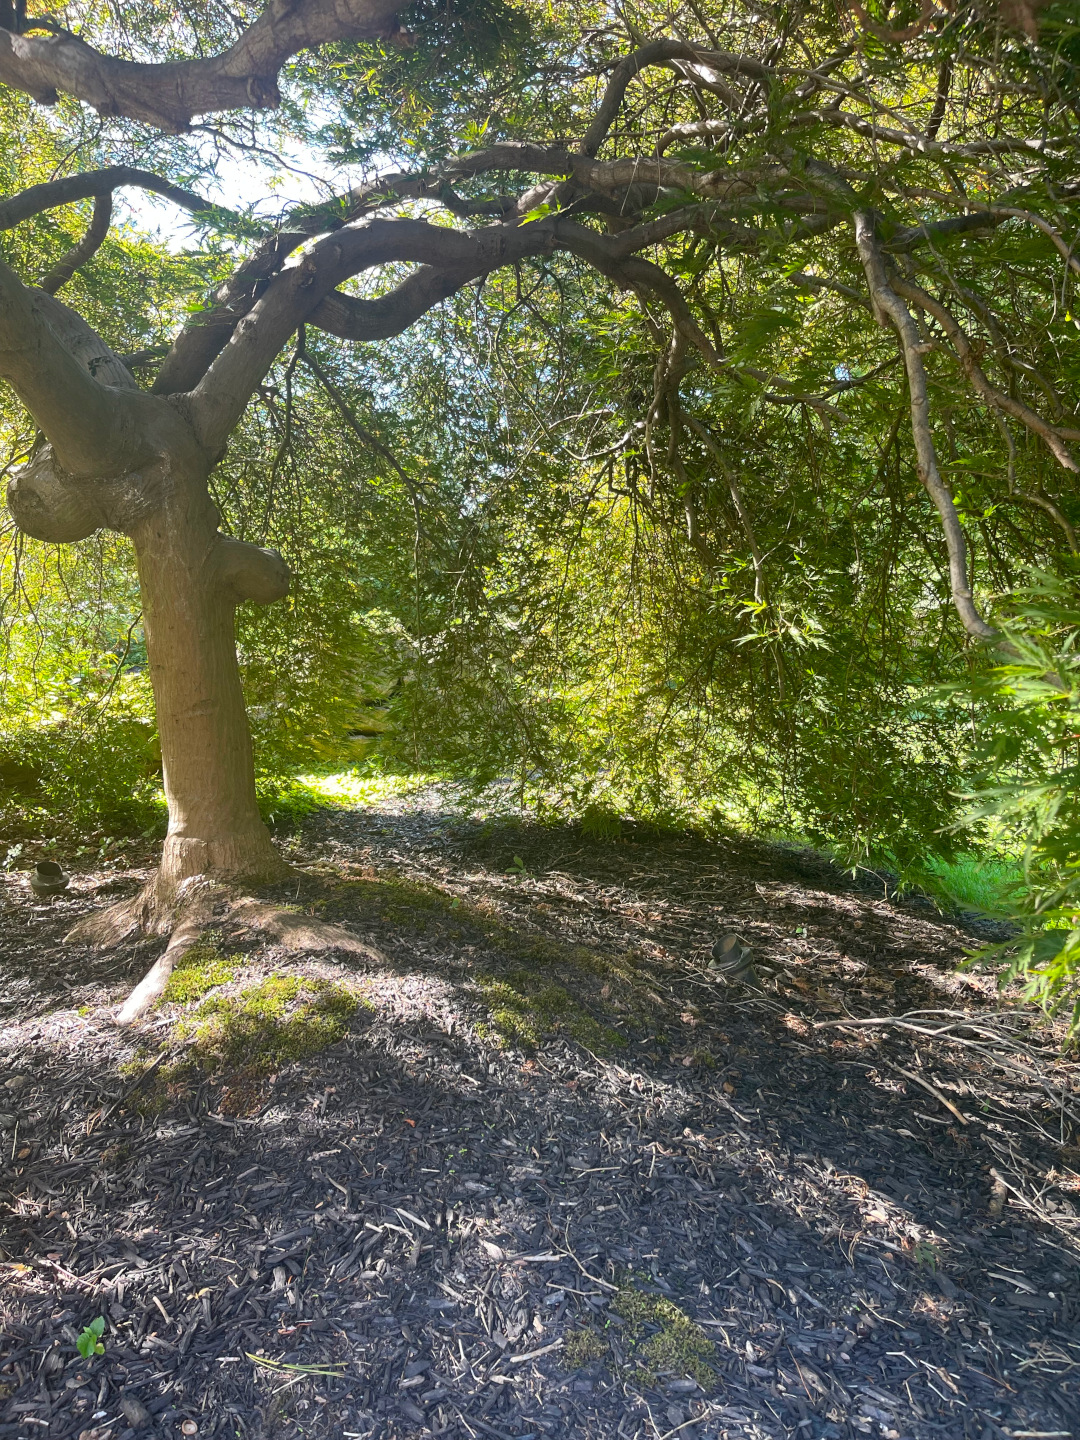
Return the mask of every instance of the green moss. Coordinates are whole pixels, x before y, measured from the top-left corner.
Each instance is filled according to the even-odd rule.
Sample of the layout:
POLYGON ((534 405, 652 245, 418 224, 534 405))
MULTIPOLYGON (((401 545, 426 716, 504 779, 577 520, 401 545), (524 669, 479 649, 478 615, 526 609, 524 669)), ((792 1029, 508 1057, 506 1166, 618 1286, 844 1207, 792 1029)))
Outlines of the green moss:
MULTIPOLYGON (((149 1117, 159 1116, 170 1102, 183 1096, 197 1075, 197 1070, 186 1056, 157 1066, 147 1081, 132 1092, 123 1103, 129 1112, 149 1117)), ((134 1080, 144 1073, 156 1057, 149 1047, 140 1046, 133 1059, 118 1066, 118 1073, 123 1078, 134 1080)))
POLYGON ((592 1361, 604 1358, 609 1352, 608 1342, 594 1330, 587 1328, 571 1332, 564 1344, 561 1357, 562 1367, 568 1370, 576 1370, 592 1361))
POLYGON ((344 881, 316 907, 327 920, 361 922, 365 929, 391 928, 398 934, 407 929, 414 933, 435 934, 452 945, 499 953, 521 968, 506 977, 480 979, 492 1016, 479 1031, 483 1037, 531 1048, 560 1032, 595 1052, 608 1052, 627 1044, 621 1032, 598 1021, 573 997, 582 982, 634 1024, 644 1024, 655 1017, 656 1002, 649 995, 641 956, 632 951, 616 956, 528 929, 520 930, 494 914, 488 900, 470 904, 436 887, 389 875, 344 881))
POLYGON ((545 1039, 563 1032, 593 1051, 606 1050, 626 1044, 625 1038, 617 1031, 602 1025, 590 1015, 582 1011, 568 991, 557 985, 540 981, 528 971, 516 970, 503 979, 481 977, 479 984, 490 1013, 490 1026, 483 1026, 483 1033, 504 1043, 516 1043, 527 1048, 536 1048, 545 1039))
POLYGON ((229 964, 212 937, 204 937, 183 954, 168 981, 162 996, 163 1001, 185 1005, 199 999, 210 990, 233 979, 236 971, 229 964))
POLYGON ((672 1301, 662 1296, 646 1294, 628 1283, 619 1290, 610 1308, 625 1321, 625 1337, 639 1366, 644 1369, 649 1384, 663 1373, 692 1377, 704 1389, 711 1388, 717 1378, 711 1364, 715 1357, 715 1347, 699 1326, 672 1301))
POLYGON ((178 1039, 191 1039, 190 1055, 204 1070, 225 1067, 251 1076, 268 1075, 286 1064, 313 1055, 343 1038, 361 1001, 345 986, 318 979, 272 976, 234 996, 213 996, 203 1002, 178 1029, 178 1039))
POLYGON ((419 931, 437 930, 455 940, 470 943, 484 943, 510 957, 536 966, 561 965, 630 984, 638 983, 634 955, 613 956, 534 931, 518 931, 492 915, 481 904, 470 904, 433 886, 389 876, 352 880, 335 887, 334 894, 317 907, 329 918, 347 919, 348 912, 359 910, 366 920, 410 926, 419 931))
MULTIPOLYGON (((256 1111, 264 1101, 264 1080, 284 1065, 310 1056, 343 1039, 362 1000, 347 987, 317 978, 272 976, 232 996, 210 995, 179 1021, 169 1043, 184 1046, 177 1057, 163 1064, 125 1101, 126 1109, 148 1116, 160 1114, 171 1102, 181 1098, 208 1075, 218 1075, 224 1082, 221 1098, 222 1109, 238 1114, 256 1111)), ((196 982, 188 993, 193 999, 209 987, 200 983, 212 974, 209 986, 220 984, 232 976, 220 973, 220 956, 207 956, 205 949, 202 959, 190 968, 196 982)), ((159 1054, 142 1045, 131 1060, 118 1067, 121 1077, 136 1079, 159 1054)), ((186 967, 173 974, 184 979, 186 967)))

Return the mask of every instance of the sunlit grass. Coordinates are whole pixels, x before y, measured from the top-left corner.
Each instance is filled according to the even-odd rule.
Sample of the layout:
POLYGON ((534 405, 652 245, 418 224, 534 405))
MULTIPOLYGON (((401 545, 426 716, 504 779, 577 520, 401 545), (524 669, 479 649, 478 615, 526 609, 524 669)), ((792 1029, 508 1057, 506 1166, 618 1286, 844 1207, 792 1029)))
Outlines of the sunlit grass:
POLYGON ((437 777, 433 775, 367 772, 358 767, 345 770, 321 773, 314 772, 299 775, 295 778, 323 803, 349 806, 375 804, 417 792, 432 783, 437 777))
POLYGON ((1010 912, 1017 891, 1024 883, 1023 867, 1016 859, 981 856, 968 853, 949 861, 936 857, 927 858, 926 866, 942 896, 961 909, 978 911, 991 915, 1002 915, 1010 912))

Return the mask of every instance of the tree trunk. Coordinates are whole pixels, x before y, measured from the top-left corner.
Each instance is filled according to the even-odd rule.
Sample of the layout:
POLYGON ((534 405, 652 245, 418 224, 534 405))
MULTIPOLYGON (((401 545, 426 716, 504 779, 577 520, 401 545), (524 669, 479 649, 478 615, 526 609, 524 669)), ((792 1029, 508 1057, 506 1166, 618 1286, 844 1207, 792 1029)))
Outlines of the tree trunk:
POLYGON ((203 875, 226 881, 264 881, 280 877, 287 870, 272 844, 256 804, 252 746, 236 656, 234 618, 236 604, 244 598, 268 602, 286 593, 289 575, 279 556, 222 536, 216 527, 218 516, 203 487, 181 484, 165 504, 134 531, 150 674, 156 705, 170 822, 157 883, 157 902, 170 905, 183 881, 203 875))
POLYGON ((161 743, 169 825, 159 872, 137 897, 85 918, 69 934, 70 941, 113 944, 135 931, 174 932, 172 944, 120 1013, 124 1022, 136 1018, 160 994, 175 959, 207 923, 236 903, 235 885, 271 881, 288 873, 258 813, 251 742, 236 656, 234 618, 238 602, 272 603, 288 593, 289 572, 279 554, 223 536, 206 480, 223 447, 201 442, 186 396, 166 397, 141 392, 129 370, 82 318, 46 292, 29 290, 0 260, 0 368, 44 430, 25 465, 7 480, 8 506, 19 529, 51 544, 80 540, 102 528, 126 534, 136 547, 148 657, 161 743))
POLYGON ((62 469, 50 444, 39 445, 29 463, 8 482, 9 508, 20 527, 32 536, 54 542, 78 539, 103 526, 129 535, 136 548, 148 657, 161 743, 170 824, 159 873, 142 906, 143 924, 167 928, 182 883, 198 875, 225 882, 272 880, 287 873, 256 807, 252 748, 235 649, 234 608, 244 600, 267 604, 287 594, 289 573, 279 554, 221 535, 218 514, 206 488, 209 460, 169 402, 139 394, 146 463, 126 473, 90 481, 77 479, 62 469))

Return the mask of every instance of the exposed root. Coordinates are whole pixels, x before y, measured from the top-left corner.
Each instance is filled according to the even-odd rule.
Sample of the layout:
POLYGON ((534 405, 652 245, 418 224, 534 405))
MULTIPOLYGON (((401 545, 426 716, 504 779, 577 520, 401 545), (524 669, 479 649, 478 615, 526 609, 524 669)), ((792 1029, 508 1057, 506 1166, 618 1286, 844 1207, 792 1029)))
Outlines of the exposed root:
POLYGON ((64 937, 65 943, 93 945, 102 948, 114 947, 136 934, 148 932, 144 914, 145 889, 135 897, 115 903, 103 911, 93 913, 80 920, 64 937))
POLYGON ((184 881, 166 904, 155 876, 136 897, 113 905, 80 921, 66 936, 66 942, 112 947, 135 935, 170 935, 169 945, 123 1003, 116 1015, 116 1024, 128 1026, 140 1019, 160 998, 177 963, 209 927, 225 930, 234 937, 245 932, 261 932, 293 952, 320 952, 338 950, 371 963, 382 964, 387 959, 379 950, 339 927, 238 893, 234 888, 201 876, 184 881))
POLYGON ((177 962, 199 939, 205 928, 205 924, 192 919, 178 925, 165 951, 133 990, 116 1015, 116 1023, 122 1026, 130 1024, 140 1018, 162 995, 177 962))
POLYGON ((290 951, 315 952, 337 949, 376 963, 385 963, 386 957, 374 947, 360 940, 340 927, 316 920, 308 916, 245 897, 237 902, 231 911, 228 920, 230 927, 260 931, 272 937, 290 951))

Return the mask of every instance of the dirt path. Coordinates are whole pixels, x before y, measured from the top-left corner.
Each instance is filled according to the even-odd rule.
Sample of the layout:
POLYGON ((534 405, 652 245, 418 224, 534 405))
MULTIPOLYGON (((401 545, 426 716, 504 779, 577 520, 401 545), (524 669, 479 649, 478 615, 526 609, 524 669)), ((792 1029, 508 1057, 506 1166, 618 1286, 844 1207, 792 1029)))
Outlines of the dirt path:
POLYGON ((573 833, 455 819, 431 796, 318 816, 294 848, 308 875, 280 898, 378 941, 387 962, 361 970, 331 953, 303 960, 223 935, 184 972, 186 987, 136 1034, 113 1029, 108 1009, 156 954, 151 945, 104 957, 60 947, 73 918, 138 880, 138 871, 77 878, 73 898, 41 907, 12 875, 0 900, 0 1138, 2 1145, 0 1438, 138 1440, 151 1436, 542 1437, 847 1437, 923 1440, 1080 1436, 1080 1140, 1068 1111, 1080 1108, 1078 1071, 1037 1052, 1038 1032, 1001 1014, 986 981, 957 978, 952 967, 971 937, 929 909, 853 888, 813 856, 748 845, 706 846, 688 841, 589 844, 573 833), (707 948, 728 927, 743 933, 761 965, 762 989, 723 985, 707 972, 707 948), (82 1359, 76 1334, 102 1315, 104 1355, 82 1359), (854 1021, 918 1013, 911 1030, 854 1021))

